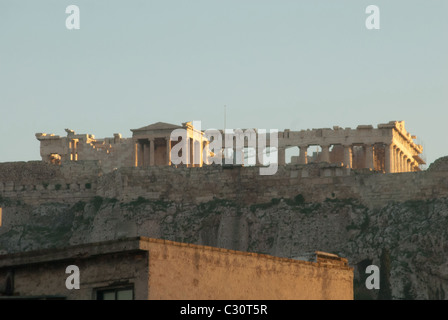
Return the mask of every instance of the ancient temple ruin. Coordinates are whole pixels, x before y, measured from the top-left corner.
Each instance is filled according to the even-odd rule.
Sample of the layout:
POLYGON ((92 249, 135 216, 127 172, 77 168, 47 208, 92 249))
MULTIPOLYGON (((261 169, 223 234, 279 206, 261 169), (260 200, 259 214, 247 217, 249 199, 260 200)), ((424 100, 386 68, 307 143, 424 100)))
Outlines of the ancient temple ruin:
MULTIPOLYGON (((360 125, 355 129, 338 127, 295 131, 285 130, 278 133, 278 166, 286 165, 286 149, 299 147, 299 156, 291 157, 291 164, 298 164, 305 165, 312 162, 339 164, 344 168, 355 169, 368 169, 378 172, 391 173, 421 171, 420 165, 426 164, 421 155, 423 151, 422 146, 415 143, 416 137, 406 131, 404 121, 390 121, 389 123, 379 124, 376 129, 370 125, 360 125), (308 149, 313 146, 318 146, 319 153, 309 154, 308 149)), ((36 137, 40 142, 40 151, 43 162, 58 164, 66 161, 99 160, 104 171, 108 171, 121 167, 138 167, 171 166, 171 150, 179 141, 171 141, 170 136, 172 131, 176 129, 183 129, 187 131, 188 146, 186 167, 201 166, 208 164, 202 158, 204 149, 208 148, 209 142, 204 135, 203 131, 196 129, 191 122, 182 123, 182 126, 159 122, 137 129, 131 129, 132 138, 124 138, 117 132, 112 138, 96 139, 92 134, 77 134, 72 130, 66 129, 67 136, 63 137, 44 133, 37 133, 36 137), (200 164, 192 164, 195 157, 200 159, 200 164)), ((244 152, 248 152, 248 146, 245 141, 244 152)), ((268 138, 266 146, 271 146, 268 138)), ((257 161, 256 165, 262 165, 261 161, 257 161)), ((233 152, 237 153, 234 143, 233 152)))

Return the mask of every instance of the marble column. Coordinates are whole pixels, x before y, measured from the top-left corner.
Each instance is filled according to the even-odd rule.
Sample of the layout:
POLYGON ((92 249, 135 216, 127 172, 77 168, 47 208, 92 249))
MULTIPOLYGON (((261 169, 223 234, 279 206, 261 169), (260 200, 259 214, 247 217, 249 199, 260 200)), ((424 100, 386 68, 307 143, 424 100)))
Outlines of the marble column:
POLYGON ((348 168, 352 168, 352 146, 350 145, 344 145, 344 158, 343 165, 348 168))
POLYGON ((373 170, 375 169, 374 164, 374 146, 372 145, 366 145, 365 148, 365 161, 366 159, 365 167, 373 170))
POLYGON ((285 152, 286 154, 286 148, 284 147, 279 147, 278 150, 278 165, 285 165, 286 163, 285 152))
MULTIPOLYGON (((261 166, 263 165, 263 161, 264 157, 262 151, 259 151, 258 147, 256 150, 256 155, 255 153, 256 159, 256 166, 261 166), (261 154, 258 153, 261 152, 261 154)), ((225 148, 224 150, 226 150, 225 148)))
POLYGON ((134 163, 135 167, 138 167, 139 165, 139 145, 138 141, 134 143, 134 163))
POLYGON ((195 152, 194 139, 192 138, 190 138, 189 147, 190 145, 190 155, 189 162, 191 167, 195 167, 195 163, 194 165, 195 159, 195 152))
POLYGON ((400 172, 404 172, 405 171, 404 168, 404 155, 403 151, 400 151, 399 157, 400 165, 400 172))
POLYGON ((388 173, 393 173, 394 171, 394 146, 391 144, 385 146, 385 172, 388 173))
MULTIPOLYGON (((201 139, 199 141, 199 145, 198 149, 199 155, 198 154, 199 162, 199 167, 202 167, 204 162, 203 156, 204 144, 201 137, 201 139)), ((242 149, 240 155, 243 156, 243 151, 242 149)), ((244 163, 244 161, 243 159, 242 163, 244 163)), ((244 156, 243 158, 244 160, 244 156)))
POLYGON ((330 155, 329 150, 330 146, 328 145, 321 145, 322 151, 321 157, 321 161, 324 162, 330 163, 330 155))
POLYGON ((166 165, 171 166, 171 142, 170 137, 167 137, 166 140, 166 158, 167 162, 166 165))
POLYGON ((142 162, 145 167, 149 166, 149 147, 148 143, 144 143, 143 146, 143 160, 142 162))
POLYGON ((144 159, 143 144, 141 142, 137 142, 138 148, 138 166, 140 167, 144 166, 144 159))
POLYGON ((154 166, 155 164, 155 160, 154 155, 155 151, 154 138, 149 139, 150 142, 149 147, 149 166, 154 166))
POLYGON ((398 149, 395 145, 394 147, 393 152, 393 171, 391 172, 397 173, 395 172, 399 172, 398 165, 398 149))
POLYGON ((303 146, 299 146, 300 151, 299 158, 299 164, 307 164, 307 153, 308 145, 301 145, 303 146))
POLYGON ((210 155, 210 153, 209 142, 207 141, 204 142, 203 151, 203 164, 209 165, 210 163, 209 159, 210 155))
POLYGON ((77 140, 73 140, 73 144, 74 148, 73 149, 73 153, 74 161, 77 161, 78 159, 78 155, 77 148, 78 142, 77 140))

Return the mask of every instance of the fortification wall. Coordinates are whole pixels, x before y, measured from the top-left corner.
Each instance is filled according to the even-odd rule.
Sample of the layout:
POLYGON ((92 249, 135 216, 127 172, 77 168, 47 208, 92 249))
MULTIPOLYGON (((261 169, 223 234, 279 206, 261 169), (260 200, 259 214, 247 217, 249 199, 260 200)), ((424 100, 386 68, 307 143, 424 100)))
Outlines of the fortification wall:
POLYGON ((208 166, 200 168, 173 167, 121 168, 108 173, 103 173, 100 161, 81 161, 64 163, 60 166, 38 162, 0 163, 0 196, 12 200, 18 200, 31 205, 49 202, 75 203, 82 200, 88 200, 98 196, 105 198, 115 198, 121 201, 130 201, 140 198, 197 204, 217 199, 233 200, 245 204, 270 202, 274 198, 293 198, 300 193, 307 202, 320 202, 326 199, 357 199, 370 207, 381 206, 390 201, 420 200, 448 196, 448 166, 443 165, 443 159, 439 159, 433 169, 422 172, 380 174, 367 170, 350 170, 335 164, 288 165, 278 168, 278 172, 271 176, 260 176, 258 167, 237 167, 208 166))
POLYGON ((90 199, 95 196, 97 185, 97 179, 101 175, 101 171, 99 162, 92 161, 68 162, 61 166, 49 164, 39 161, 34 161, 30 162, 13 162, 0 164, 0 196, 13 200, 19 200, 29 204, 36 204, 50 202, 66 202, 71 203, 86 199, 90 199))
POLYGON ((169 167, 123 168, 104 174, 99 162, 75 162, 58 166, 37 162, 0 164, 0 204, 3 208, 3 220, 0 229, 0 254, 61 247, 133 236, 145 236, 251 252, 266 253, 282 257, 293 257, 316 250, 331 252, 348 258, 352 266, 357 266, 355 287, 358 297, 372 295, 365 288, 365 264, 390 266, 392 294, 393 298, 444 299, 448 296, 448 270, 446 262, 446 247, 448 215, 448 157, 439 159, 424 172, 382 174, 365 171, 348 171, 336 165, 320 164, 281 166, 275 176, 259 176, 259 168, 229 168, 214 166, 199 168, 173 168, 169 167), (390 265, 382 262, 383 251, 390 255, 390 265), (273 201, 284 197, 295 201, 273 201))

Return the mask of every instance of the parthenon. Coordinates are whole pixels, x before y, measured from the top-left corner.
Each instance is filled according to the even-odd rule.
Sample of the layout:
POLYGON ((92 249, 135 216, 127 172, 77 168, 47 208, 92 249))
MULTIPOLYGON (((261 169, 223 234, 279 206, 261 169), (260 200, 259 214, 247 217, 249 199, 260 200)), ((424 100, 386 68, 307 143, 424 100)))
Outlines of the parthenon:
MULTIPOLYGON (((376 172, 391 173, 421 171, 420 166, 425 163, 421 156, 423 150, 422 146, 415 143, 416 137, 407 132, 403 121, 391 121, 384 124, 379 124, 376 129, 370 125, 360 125, 355 129, 338 127, 295 131, 285 130, 278 133, 278 166, 286 165, 286 150, 290 148, 299 148, 299 155, 291 158, 291 164, 305 165, 312 162, 337 163, 346 168, 353 169, 369 169, 376 172), (309 148, 315 146, 320 151, 310 155, 309 148)), ((181 125, 176 125, 160 122, 144 127, 131 130, 132 138, 123 138, 121 134, 117 133, 111 138, 97 139, 91 134, 77 134, 72 130, 66 128, 67 136, 61 137, 53 134, 37 133, 36 137, 40 142, 40 152, 43 161, 58 164, 68 161, 99 160, 104 170, 112 170, 119 167, 138 167, 171 166, 171 150, 180 141, 171 141, 170 136, 172 131, 176 129, 183 129, 187 132, 188 146, 185 165, 190 167, 208 165, 203 156, 203 150, 208 147, 209 142, 202 131, 195 128, 191 122, 186 122, 181 125)), ((243 152, 248 152, 248 145, 245 141, 243 152)), ((265 145, 270 146, 269 134, 265 145)), ((232 150, 237 154, 234 143, 232 150)), ((257 161, 256 165, 262 165, 263 162, 257 161)), ((219 131, 224 135, 224 130, 219 131)))

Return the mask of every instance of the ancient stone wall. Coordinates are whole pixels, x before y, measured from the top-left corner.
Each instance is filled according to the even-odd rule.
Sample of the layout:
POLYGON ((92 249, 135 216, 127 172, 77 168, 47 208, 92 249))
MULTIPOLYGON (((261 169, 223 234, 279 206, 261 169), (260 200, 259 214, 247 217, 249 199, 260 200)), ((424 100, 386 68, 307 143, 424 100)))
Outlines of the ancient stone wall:
MULTIPOLYGON (((307 202, 318 202, 334 198, 343 199, 354 198, 371 207, 380 206, 392 201, 396 202, 448 196, 447 170, 430 170, 426 171, 388 174, 378 174, 367 169, 351 170, 336 164, 325 163, 304 165, 291 165, 280 167, 274 176, 260 176, 258 167, 238 167, 207 166, 202 168, 170 167, 137 167, 121 168, 104 174, 100 162, 90 161, 67 162, 60 166, 36 162, 0 163, 0 196, 12 200, 32 204, 52 202, 75 203, 82 200, 88 200, 97 196, 116 199, 120 201, 131 201, 140 198, 198 204, 216 199, 232 200, 246 204, 268 202, 275 198, 293 198, 301 193, 307 202)), ((442 169, 446 168, 438 161, 437 166, 442 169)))
POLYGON ((365 265, 388 265, 381 260, 382 251, 388 249, 390 257, 390 282, 393 298, 444 299, 448 298, 448 270, 446 262, 446 247, 448 215, 448 156, 437 160, 424 172, 381 174, 365 170, 351 170, 327 164, 285 166, 272 176, 260 176, 257 168, 223 167, 185 168, 123 168, 104 174, 97 162, 82 162, 52 166, 38 162, 0 164, 0 205, 3 209, 0 231, 0 254, 58 247, 109 240, 132 236, 144 236, 253 252, 265 253, 282 257, 294 257, 304 252, 319 250, 335 253, 348 258, 351 265, 355 267, 355 287, 358 297, 375 297, 376 292, 365 290, 365 265), (77 193, 61 187, 67 181, 85 186, 77 193), (30 186, 37 186, 48 182, 48 189, 36 190, 30 186))
POLYGON ((49 164, 38 161, 31 162, 22 162, 0 163, 0 196, 16 200, 23 201, 30 204, 36 203, 55 202, 67 202, 71 203, 86 199, 91 199, 94 195, 96 191, 98 177, 102 174, 98 162, 92 161, 69 162, 61 166, 49 164))

